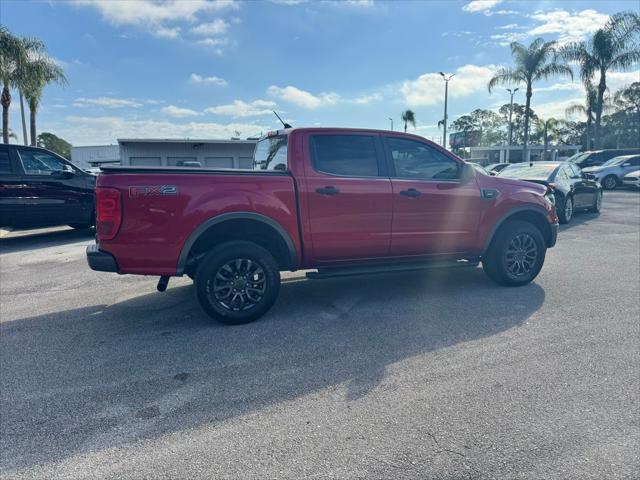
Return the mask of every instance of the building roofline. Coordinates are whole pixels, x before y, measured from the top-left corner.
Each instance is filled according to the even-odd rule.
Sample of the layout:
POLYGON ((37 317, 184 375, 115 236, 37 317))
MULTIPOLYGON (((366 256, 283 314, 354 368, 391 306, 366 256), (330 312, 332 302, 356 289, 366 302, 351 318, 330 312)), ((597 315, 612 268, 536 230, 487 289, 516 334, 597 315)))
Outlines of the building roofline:
POLYGON ((221 139, 181 139, 175 139, 143 138, 117 138, 118 144, 129 143, 172 143, 195 144, 255 144, 257 140, 243 140, 221 139))

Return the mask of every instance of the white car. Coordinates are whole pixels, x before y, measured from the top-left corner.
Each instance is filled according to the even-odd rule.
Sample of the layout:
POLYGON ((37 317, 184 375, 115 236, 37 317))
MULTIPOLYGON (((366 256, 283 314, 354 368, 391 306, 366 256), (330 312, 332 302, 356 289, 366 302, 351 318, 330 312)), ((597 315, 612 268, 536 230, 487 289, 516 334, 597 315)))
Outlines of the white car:
POLYGON ((633 172, 623 177, 623 184, 624 186, 635 187, 639 189, 640 189, 640 170, 633 172))
POLYGON ((640 169, 640 155, 625 155, 612 158, 600 166, 588 167, 583 169, 583 172, 600 183, 604 189, 611 190, 622 184, 622 180, 625 175, 640 169))

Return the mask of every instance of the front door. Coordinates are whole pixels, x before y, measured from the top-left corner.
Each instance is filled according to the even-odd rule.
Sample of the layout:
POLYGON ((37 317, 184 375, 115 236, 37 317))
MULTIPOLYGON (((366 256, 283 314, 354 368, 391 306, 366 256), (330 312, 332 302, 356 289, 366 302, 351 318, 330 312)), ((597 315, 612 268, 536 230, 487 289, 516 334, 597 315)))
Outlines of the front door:
POLYGON ((24 194, 21 176, 19 174, 9 146, 0 145, 0 227, 17 227, 24 216, 24 194))
POLYGON ((389 254, 392 213, 391 182, 383 173, 384 164, 379 136, 370 134, 310 133, 304 141, 305 155, 310 161, 305 162, 305 186, 303 194, 308 212, 308 228, 311 238, 314 261, 324 262, 383 257, 389 254))
POLYGON ((28 214, 30 225, 37 226, 57 225, 77 223, 86 224, 90 221, 93 210, 93 195, 92 176, 81 171, 56 156, 40 150, 19 148, 17 153, 24 170, 23 178, 25 203, 25 210, 28 214))
POLYGON ((392 229, 391 254, 395 256, 452 254, 470 252, 474 248, 483 203, 481 199, 480 190, 474 179, 461 183, 460 176, 463 164, 445 153, 426 143, 405 138, 389 136, 385 140, 392 178, 393 204, 394 211, 392 229))

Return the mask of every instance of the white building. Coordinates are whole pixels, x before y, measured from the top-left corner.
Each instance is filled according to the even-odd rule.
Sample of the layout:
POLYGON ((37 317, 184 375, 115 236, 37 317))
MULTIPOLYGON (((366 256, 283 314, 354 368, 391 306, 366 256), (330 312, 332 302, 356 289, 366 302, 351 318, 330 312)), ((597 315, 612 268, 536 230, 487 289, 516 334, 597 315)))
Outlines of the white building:
MULTIPOLYGON (((523 145, 514 145, 510 146, 500 145, 499 146, 479 147, 469 147, 470 158, 483 165, 494 163, 504 163, 502 162, 517 163, 523 161, 523 145)), ((549 145, 547 151, 547 160, 560 160, 571 156, 580 152, 581 145, 569 145, 553 146, 549 145)), ((527 148, 527 157, 524 161, 534 161, 541 160, 544 149, 544 145, 529 145, 527 148)))
POLYGON ((92 167, 98 167, 107 164, 120 164, 120 149, 119 145, 99 145, 97 146, 71 146, 71 161, 81 169, 86 170, 92 167))
POLYGON ((123 165, 146 166, 174 166, 189 162, 199 162, 202 167, 223 168, 253 168, 253 154, 256 140, 221 140, 199 139, 118 139, 120 156, 123 165))

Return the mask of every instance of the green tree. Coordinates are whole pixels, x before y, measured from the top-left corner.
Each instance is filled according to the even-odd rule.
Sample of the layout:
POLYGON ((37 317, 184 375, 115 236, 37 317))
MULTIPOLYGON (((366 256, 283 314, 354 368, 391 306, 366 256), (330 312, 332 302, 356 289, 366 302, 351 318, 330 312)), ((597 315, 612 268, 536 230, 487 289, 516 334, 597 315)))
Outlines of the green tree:
MULTIPOLYGON (((512 140, 515 145, 524 144, 524 123, 526 107, 525 105, 514 103, 513 105, 512 126, 513 124, 512 133, 512 140)), ((508 131, 509 121, 509 114, 511 105, 508 103, 500 107, 498 111, 508 131)), ((530 108, 528 118, 530 123, 535 123, 538 118, 534 110, 530 108)))
POLYGON ((640 60, 640 50, 637 37, 640 30, 640 15, 630 12, 623 12, 612 16, 604 27, 596 31, 588 41, 570 43, 562 49, 562 56, 569 61, 577 63, 580 70, 580 75, 584 83, 591 82, 595 75, 599 74, 595 107, 594 132, 595 148, 601 148, 601 125, 604 106, 604 96, 607 89, 606 79, 607 73, 611 70, 627 70, 640 60))
POLYGON ((637 115, 637 120, 640 125, 640 82, 635 82, 630 85, 617 91, 614 96, 614 105, 619 110, 637 115))
POLYGON ((416 126, 416 122, 415 113, 411 110, 407 109, 407 110, 402 112, 401 117, 401 118, 404 123, 404 132, 406 133, 407 129, 407 125, 410 124, 415 128, 416 126))
POLYGON ((591 150, 591 141, 593 137, 592 130, 594 119, 595 106, 597 101, 597 90, 590 81, 585 81, 584 84, 586 95, 584 104, 576 103, 570 104, 565 110, 565 116, 570 117, 580 114, 586 116, 585 145, 586 150, 591 150))
POLYGON ((9 110, 12 99, 10 89, 16 86, 18 64, 25 59, 26 53, 20 40, 16 37, 4 26, 0 24, 0 79, 2 83, 2 92, 0 98, 0 103, 2 106, 2 121, 3 143, 9 143, 9 110))
POLYGON ((524 125, 523 156, 526 160, 529 135, 529 113, 531 106, 531 98, 533 94, 533 84, 540 80, 544 80, 557 75, 565 75, 573 78, 573 73, 568 66, 558 61, 556 41, 546 42, 541 38, 537 38, 528 47, 513 41, 510 46, 515 67, 500 68, 489 82, 488 87, 490 93, 497 85, 526 85, 526 99, 524 125))
POLYGON ((35 146, 37 142, 36 123, 36 116, 40 103, 44 87, 50 83, 55 82, 64 85, 68 84, 63 69, 50 58, 49 58, 44 50, 36 51, 32 52, 24 67, 24 71, 20 86, 23 90, 30 112, 30 131, 31 145, 35 146))
POLYGON ((503 130, 504 122, 501 116, 491 110, 477 109, 468 114, 460 117, 453 122, 451 126, 453 131, 460 132, 479 132, 479 145, 486 146, 498 144, 504 141, 505 134, 503 130))
POLYGON ((45 148, 54 152, 62 156, 67 159, 70 159, 70 150, 72 145, 65 140, 51 133, 43 132, 37 136, 37 146, 45 148))

